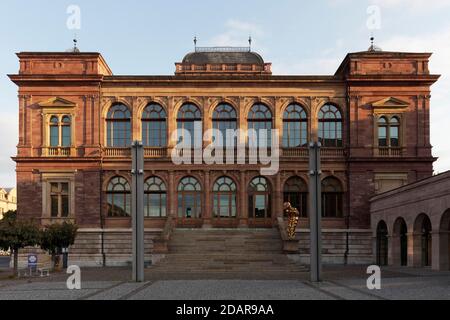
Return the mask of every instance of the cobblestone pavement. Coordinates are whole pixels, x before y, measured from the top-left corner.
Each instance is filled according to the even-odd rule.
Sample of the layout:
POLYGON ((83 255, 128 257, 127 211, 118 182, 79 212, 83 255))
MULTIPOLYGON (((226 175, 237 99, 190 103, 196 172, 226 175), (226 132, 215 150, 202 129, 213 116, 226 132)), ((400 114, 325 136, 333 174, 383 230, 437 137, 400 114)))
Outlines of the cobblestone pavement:
POLYGON ((248 274, 219 274, 211 275, 189 274, 153 274, 151 269, 146 269, 146 283, 129 283, 130 270, 125 268, 92 268, 82 269, 82 290, 67 290, 65 282, 68 275, 61 273, 52 274, 49 278, 32 278, 12 280, 0 280, 0 300, 19 299, 69 299, 102 300, 108 299, 125 300, 143 299, 148 300, 160 299, 203 300, 233 300, 238 299, 251 300, 255 299, 270 300, 298 300, 321 299, 345 300, 350 299, 376 300, 389 299, 441 299, 450 300, 450 272, 435 272, 428 269, 398 268, 390 267, 382 269, 382 290, 368 290, 366 286, 367 275, 363 266, 329 266, 324 268, 324 281, 318 285, 310 283, 306 272, 297 279, 292 279, 291 276, 252 273, 248 274))

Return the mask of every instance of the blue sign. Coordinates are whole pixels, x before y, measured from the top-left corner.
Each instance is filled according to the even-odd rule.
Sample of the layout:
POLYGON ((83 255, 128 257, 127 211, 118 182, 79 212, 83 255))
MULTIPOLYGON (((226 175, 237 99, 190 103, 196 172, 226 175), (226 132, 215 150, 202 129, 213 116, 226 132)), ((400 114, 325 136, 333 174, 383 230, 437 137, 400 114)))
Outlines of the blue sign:
POLYGON ((36 254, 28 254, 28 265, 29 269, 31 267, 36 267, 38 262, 38 258, 36 254))

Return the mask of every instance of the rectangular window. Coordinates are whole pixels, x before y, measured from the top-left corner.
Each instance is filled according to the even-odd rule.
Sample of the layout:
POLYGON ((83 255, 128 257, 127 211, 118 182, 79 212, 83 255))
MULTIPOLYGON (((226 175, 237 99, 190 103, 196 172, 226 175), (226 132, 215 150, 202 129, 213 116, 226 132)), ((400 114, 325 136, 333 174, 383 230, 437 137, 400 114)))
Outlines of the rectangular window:
POLYGON ((50 213, 51 217, 68 217, 70 214, 70 210, 69 187, 69 182, 50 182, 50 193, 49 197, 50 205, 50 213))

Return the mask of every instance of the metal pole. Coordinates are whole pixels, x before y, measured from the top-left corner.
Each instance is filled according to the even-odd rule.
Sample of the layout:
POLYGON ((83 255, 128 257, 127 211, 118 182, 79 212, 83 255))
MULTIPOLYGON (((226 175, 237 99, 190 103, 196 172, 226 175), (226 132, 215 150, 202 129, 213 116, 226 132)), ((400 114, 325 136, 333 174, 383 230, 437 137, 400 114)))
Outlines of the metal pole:
POLYGON ((131 189, 132 197, 132 249, 133 253, 132 268, 132 280, 136 282, 144 282, 144 219, 143 212, 144 190, 143 192, 144 184, 144 165, 143 144, 139 141, 134 141, 132 145, 132 185, 131 189))
POLYGON ((309 185, 310 205, 310 274, 312 282, 320 282, 321 280, 322 265, 321 260, 321 180, 320 147, 320 143, 311 141, 309 150, 310 160, 309 158, 310 181, 309 185))

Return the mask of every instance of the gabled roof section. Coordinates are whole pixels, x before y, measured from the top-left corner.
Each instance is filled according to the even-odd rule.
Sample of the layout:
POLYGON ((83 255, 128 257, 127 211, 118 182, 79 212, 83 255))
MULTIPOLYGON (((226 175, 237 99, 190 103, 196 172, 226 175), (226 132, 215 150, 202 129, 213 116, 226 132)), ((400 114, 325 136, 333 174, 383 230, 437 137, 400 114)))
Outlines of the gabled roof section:
POLYGON ((393 97, 389 97, 372 103, 372 106, 377 109, 388 108, 392 109, 393 108, 407 108, 409 105, 409 103, 399 99, 393 97))
POLYGON ((76 105, 74 102, 64 99, 60 97, 54 97, 50 99, 39 103, 37 104, 41 107, 50 108, 54 107, 61 108, 72 108, 76 106, 76 105))

